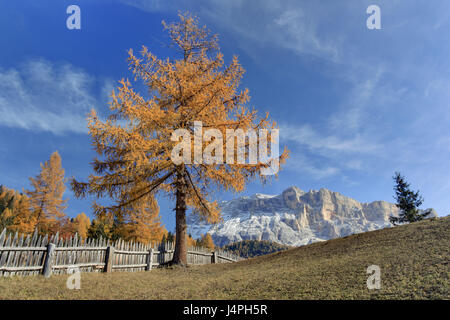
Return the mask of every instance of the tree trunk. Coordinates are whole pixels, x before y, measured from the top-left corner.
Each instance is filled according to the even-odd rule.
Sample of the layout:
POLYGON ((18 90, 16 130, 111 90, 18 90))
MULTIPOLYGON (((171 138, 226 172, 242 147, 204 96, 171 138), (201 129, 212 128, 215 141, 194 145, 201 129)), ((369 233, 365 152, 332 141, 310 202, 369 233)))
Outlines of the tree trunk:
POLYGON ((173 259, 171 263, 186 266, 187 264, 187 248, 186 231, 187 227, 186 220, 186 201, 185 180, 183 172, 177 174, 176 191, 176 209, 175 207, 176 215, 176 240, 174 254, 173 259))

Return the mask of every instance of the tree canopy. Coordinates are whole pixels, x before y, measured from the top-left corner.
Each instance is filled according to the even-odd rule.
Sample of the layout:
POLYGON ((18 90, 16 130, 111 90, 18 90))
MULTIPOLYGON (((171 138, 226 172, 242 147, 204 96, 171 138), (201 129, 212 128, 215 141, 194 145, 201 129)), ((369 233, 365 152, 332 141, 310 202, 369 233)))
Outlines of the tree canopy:
MULTIPOLYGON (((176 242, 174 263, 186 264, 186 211, 187 207, 212 224, 220 220, 220 213, 217 202, 211 197, 211 192, 218 189, 243 191, 247 182, 258 175, 264 183, 268 177, 260 174, 260 170, 269 166, 268 162, 214 164, 197 161, 190 163, 173 163, 172 152, 179 142, 173 139, 173 133, 182 128, 195 136, 194 122, 201 122, 204 128, 215 128, 225 136, 227 129, 242 130, 276 129, 276 124, 268 119, 268 114, 260 119, 255 110, 248 109, 246 104, 250 99, 248 89, 239 90, 244 71, 235 55, 229 65, 225 67, 223 56, 219 49, 217 37, 204 27, 199 26, 198 18, 185 13, 179 15, 180 21, 168 24, 163 21, 164 28, 168 33, 171 46, 179 56, 175 59, 159 59, 144 46, 137 57, 131 49, 128 60, 135 82, 143 83, 147 88, 147 93, 140 94, 128 79, 120 79, 118 88, 112 92, 110 106, 111 114, 103 121, 93 109, 88 119, 88 127, 94 148, 98 155, 93 164, 94 174, 90 175, 87 182, 72 180, 71 185, 76 195, 81 197, 90 194, 99 198, 107 196, 115 200, 115 205, 104 206, 98 203, 94 204, 95 214, 107 214, 119 217, 125 216, 144 203, 154 204, 157 193, 167 194, 176 201, 176 242)), ((209 137, 208 144, 194 145, 187 156, 192 159, 199 150, 203 154, 214 146, 214 156, 219 156, 219 148, 215 144, 217 137, 209 137)), ((235 160, 239 151, 249 155, 249 141, 239 150, 236 143, 234 150, 235 160)), ((287 156, 287 149, 276 159, 283 163, 287 156)), ((260 144, 260 151, 265 146, 260 144)))

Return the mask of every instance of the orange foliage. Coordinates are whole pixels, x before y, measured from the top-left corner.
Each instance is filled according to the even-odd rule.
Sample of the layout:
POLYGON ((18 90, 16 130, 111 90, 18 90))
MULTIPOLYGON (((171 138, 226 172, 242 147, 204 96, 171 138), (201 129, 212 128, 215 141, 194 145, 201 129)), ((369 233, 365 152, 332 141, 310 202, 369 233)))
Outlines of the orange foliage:
POLYGON ((85 213, 80 213, 82 214, 79 214, 71 221, 73 233, 78 233, 78 235, 85 239, 87 238, 87 233, 91 224, 91 220, 87 217, 85 213))
POLYGON ((36 224, 36 217, 29 209, 29 198, 25 195, 13 190, 4 187, 0 187, 0 230, 5 227, 14 232, 24 233, 26 234, 31 233, 34 231, 36 224))
POLYGON ((212 250, 214 250, 215 246, 211 236, 209 233, 206 233, 202 238, 197 241, 198 245, 199 246, 208 248, 212 250))
POLYGON ((122 223, 117 232, 120 237, 126 240, 131 240, 146 244, 160 242, 167 231, 161 223, 159 213, 159 208, 156 202, 153 198, 150 198, 148 202, 138 202, 127 211, 126 220, 122 223))
MULTIPOLYGON (((255 130, 276 128, 276 124, 268 120, 268 115, 260 119, 255 110, 249 110, 245 105, 250 100, 248 89, 239 90, 239 86, 244 70, 235 56, 228 66, 224 66, 223 56, 218 47, 217 36, 213 35, 204 27, 200 27, 198 20, 187 13, 179 15, 181 21, 170 24, 162 23, 168 32, 173 46, 181 56, 178 60, 159 59, 143 46, 138 58, 129 50, 129 66, 135 81, 139 80, 147 86, 150 94, 148 98, 135 90, 129 80, 121 79, 116 91, 112 91, 110 104, 111 114, 105 121, 101 120, 93 109, 88 119, 89 132, 95 150, 102 157, 94 159, 94 172, 86 184, 72 179, 71 185, 76 195, 80 197, 89 194, 99 197, 108 196, 116 200, 115 205, 106 207, 99 204, 94 205, 97 214, 107 212, 122 218, 130 206, 147 202, 152 203, 157 192, 168 193, 176 202, 176 232, 180 239, 186 239, 186 208, 190 207, 192 211, 211 223, 218 222, 221 218, 217 202, 213 200, 211 192, 217 187, 238 192, 243 191, 247 182, 258 175, 264 183, 269 176, 260 175, 260 169, 270 166, 266 163, 248 164, 208 164, 202 163, 176 164, 171 161, 171 152, 178 142, 171 140, 172 134, 176 129, 185 129, 193 133, 194 121, 202 121, 204 127, 217 128, 225 137, 227 129, 255 130)), ((176 241, 174 263, 186 263, 186 240, 176 241)), ((281 164, 288 157, 286 149, 279 158, 281 164)), ((245 159, 249 157, 246 143, 245 159)), ((201 146, 202 152, 209 144, 201 146)), ((191 148, 192 158, 195 148, 191 148)))
MULTIPOLYGON (((187 247, 195 247, 199 246, 199 245, 198 241, 193 238, 192 237, 192 236, 188 234, 187 236, 186 234, 186 241, 187 247)), ((176 236, 173 236, 172 242, 176 242, 176 236)))
POLYGON ((56 150, 51 156, 50 160, 41 165, 41 173, 35 178, 30 178, 33 190, 26 192, 30 199, 30 204, 31 210, 37 221, 36 226, 41 233, 48 233, 53 234, 61 230, 66 218, 64 211, 66 207, 66 200, 62 199, 65 189, 65 185, 64 170, 61 164, 61 158, 56 150))
POLYGON ((190 236, 191 235, 187 235, 187 246, 190 247, 194 247, 198 246, 198 245, 197 241, 190 236))

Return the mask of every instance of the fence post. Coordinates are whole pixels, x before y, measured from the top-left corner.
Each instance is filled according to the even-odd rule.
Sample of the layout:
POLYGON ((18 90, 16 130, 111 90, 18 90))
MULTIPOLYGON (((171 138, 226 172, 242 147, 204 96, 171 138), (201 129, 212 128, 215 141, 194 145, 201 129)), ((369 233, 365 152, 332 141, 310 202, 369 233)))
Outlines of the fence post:
POLYGON ((106 250, 105 261, 105 267, 104 272, 110 273, 111 271, 112 273, 112 268, 114 253, 114 247, 110 246, 108 246, 106 250))
POLYGON ((55 248, 56 247, 55 244, 51 243, 50 242, 47 246, 47 249, 43 267, 43 276, 47 278, 51 276, 52 272, 53 257, 55 248))
POLYGON ((148 271, 152 270, 152 261, 153 253, 153 249, 152 247, 149 251, 149 252, 146 259, 147 267, 146 266, 146 271, 148 271))
POLYGON ((211 261, 212 264, 220 263, 218 261, 218 254, 216 250, 212 252, 211 261))

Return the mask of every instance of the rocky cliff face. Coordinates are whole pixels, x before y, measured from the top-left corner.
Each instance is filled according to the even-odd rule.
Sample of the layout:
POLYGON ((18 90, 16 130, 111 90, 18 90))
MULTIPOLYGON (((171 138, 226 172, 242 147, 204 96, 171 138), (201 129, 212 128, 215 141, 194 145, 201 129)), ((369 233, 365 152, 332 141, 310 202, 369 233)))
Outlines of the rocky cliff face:
MULTIPOLYGON (((223 222, 216 225, 209 225, 192 216, 188 217, 189 232, 194 238, 199 237, 206 232, 210 233, 216 245, 220 246, 237 241, 248 240, 268 240, 283 244, 297 246, 358 233, 392 226, 388 220, 391 215, 398 216, 399 210, 395 205, 384 201, 377 201, 369 203, 362 203, 327 189, 313 190, 305 192, 295 187, 290 187, 280 195, 273 196, 258 194, 248 197, 243 197, 221 203, 223 222)), ((434 210, 432 216, 438 216, 434 210)))

